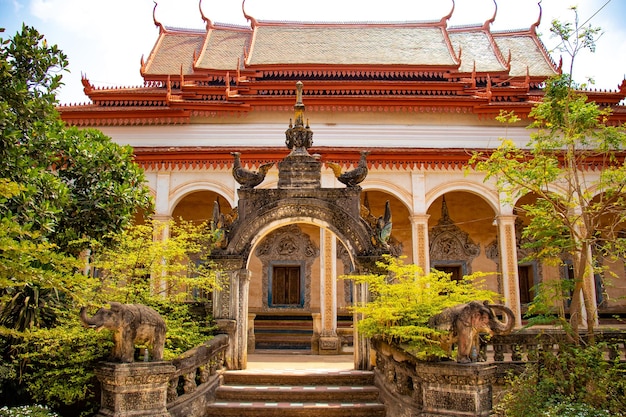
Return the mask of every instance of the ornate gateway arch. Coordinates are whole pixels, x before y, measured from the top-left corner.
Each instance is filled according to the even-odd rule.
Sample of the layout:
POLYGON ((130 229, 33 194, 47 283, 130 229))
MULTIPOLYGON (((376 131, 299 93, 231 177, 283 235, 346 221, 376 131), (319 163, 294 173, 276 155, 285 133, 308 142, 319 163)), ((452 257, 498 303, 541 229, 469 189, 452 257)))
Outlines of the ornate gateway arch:
MULTIPOLYGON (((319 225, 329 237, 332 232, 347 249, 355 270, 363 270, 375 259, 388 252, 389 216, 381 216, 373 226, 360 216, 360 200, 361 188, 358 184, 364 180, 368 171, 366 158, 367 153, 363 152, 359 163, 353 170, 342 173, 338 166, 331 166, 338 180, 347 186, 340 188, 321 188, 321 155, 309 155, 308 149, 312 146, 312 132, 309 126, 304 124, 304 105, 302 101, 302 83, 298 82, 295 109, 295 123, 290 124, 286 132, 286 145, 292 151, 278 164, 279 174, 278 188, 274 189, 255 189, 262 181, 271 164, 261 165, 258 171, 252 171, 241 166, 239 153, 234 153, 235 161, 232 174, 240 185, 238 205, 235 218, 228 221, 218 209, 214 210, 212 226, 222 237, 219 248, 211 255, 224 271, 228 271, 229 284, 226 289, 217 294, 214 300, 214 316, 218 319, 226 319, 230 325, 231 345, 228 366, 233 369, 242 369, 246 367, 248 332, 248 299, 250 274, 247 267, 255 242, 276 225, 305 223, 319 225)), ((339 342, 335 325, 325 323, 323 310, 319 346, 320 351, 336 352, 339 342)), ((367 367, 369 349, 355 338, 355 362, 358 367, 367 367)), ((336 288, 336 283, 328 281, 327 286, 336 288)), ((354 295, 358 298, 362 291, 357 288, 354 295)), ((334 297, 336 293, 329 290, 328 297, 334 297)))

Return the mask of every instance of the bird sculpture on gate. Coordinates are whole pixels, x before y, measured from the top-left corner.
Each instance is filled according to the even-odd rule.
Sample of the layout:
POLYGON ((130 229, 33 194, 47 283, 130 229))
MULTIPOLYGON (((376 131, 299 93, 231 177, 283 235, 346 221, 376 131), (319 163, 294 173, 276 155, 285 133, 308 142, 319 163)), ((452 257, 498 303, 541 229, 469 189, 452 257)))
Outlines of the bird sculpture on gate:
POLYGON ((387 199, 385 206, 385 211, 383 216, 379 216, 376 222, 376 237, 377 243, 386 248, 390 247, 389 246, 389 240, 391 236, 392 226, 392 216, 391 212, 390 203, 387 199))
POLYGON ((332 169, 336 178, 338 179, 338 181, 344 184, 348 187, 355 187, 365 179, 368 173, 368 170, 366 158, 369 153, 368 151, 361 151, 361 156, 359 161, 357 167, 350 171, 343 173, 342 174, 340 165, 332 162, 326 162, 326 165, 332 169))
POLYGON ((242 189, 251 189, 262 183, 268 171, 274 164, 274 162, 267 163, 260 166, 258 171, 249 170, 243 167, 240 160, 240 152, 233 152, 230 154, 234 156, 234 164, 232 170, 232 174, 235 180, 240 184, 242 189))

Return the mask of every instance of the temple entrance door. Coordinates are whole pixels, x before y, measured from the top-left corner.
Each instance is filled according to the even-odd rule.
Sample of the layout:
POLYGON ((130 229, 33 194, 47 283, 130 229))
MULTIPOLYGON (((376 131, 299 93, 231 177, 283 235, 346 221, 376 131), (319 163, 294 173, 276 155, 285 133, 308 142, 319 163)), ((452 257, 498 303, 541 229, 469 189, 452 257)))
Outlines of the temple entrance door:
POLYGON ((351 287, 348 282, 337 278, 352 269, 352 263, 346 250, 332 231, 320 226, 306 223, 284 225, 271 231, 261 238, 252 251, 248 266, 250 273, 250 286, 248 306, 249 331, 248 352, 274 352, 288 350, 308 354, 352 354, 351 345, 353 339, 351 314, 349 307, 352 301, 351 287))
POLYGON ((304 304, 302 279, 301 266, 281 265, 273 265, 270 275, 270 298, 268 302, 269 306, 274 307, 292 307, 297 308, 304 304))

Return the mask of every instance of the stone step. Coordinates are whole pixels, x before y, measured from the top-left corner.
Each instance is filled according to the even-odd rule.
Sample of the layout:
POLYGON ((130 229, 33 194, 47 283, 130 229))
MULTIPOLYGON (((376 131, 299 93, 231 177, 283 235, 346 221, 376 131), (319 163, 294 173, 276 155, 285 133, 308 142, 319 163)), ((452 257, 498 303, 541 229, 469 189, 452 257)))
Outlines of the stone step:
POLYGON ((215 416, 224 417, 236 416, 241 417, 274 417, 283 416, 298 417, 302 416, 317 417, 385 417, 385 407, 379 400, 379 390, 374 385, 374 375, 372 371, 315 369, 291 369, 271 370, 226 371, 222 376, 222 384, 216 391, 215 401, 207 407, 207 417, 215 416))
POLYGON ((253 386, 241 385, 226 385, 219 388, 216 394, 216 401, 219 402, 237 401, 248 402, 344 402, 349 399, 352 402, 377 402, 379 394, 378 388, 374 386, 279 386, 257 385, 253 386))
POLYGON ((285 386, 374 386, 374 373, 371 371, 349 370, 344 371, 324 370, 317 371, 313 370, 292 370, 288 371, 280 370, 275 371, 267 370, 261 370, 257 371, 228 371, 223 374, 224 381, 223 385, 262 385, 285 386))
POLYGON ((380 403, 319 403, 277 402, 253 403, 231 402, 215 402, 208 407, 206 417, 385 417, 385 407, 380 403))
POLYGON ((310 315, 299 316, 289 315, 257 315, 254 323, 255 345, 256 349, 311 349, 311 339, 313 335, 313 321, 310 315))

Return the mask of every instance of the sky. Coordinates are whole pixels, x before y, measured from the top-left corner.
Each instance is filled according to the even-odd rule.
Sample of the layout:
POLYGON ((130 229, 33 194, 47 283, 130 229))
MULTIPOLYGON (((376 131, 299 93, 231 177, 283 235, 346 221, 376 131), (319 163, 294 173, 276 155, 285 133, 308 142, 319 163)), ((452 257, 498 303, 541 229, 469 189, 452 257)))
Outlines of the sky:
MULTIPOLYGON (((0 0, 0 28, 5 28, 2 38, 12 37, 21 27, 22 23, 32 26, 45 36, 49 44, 57 44, 68 56, 70 73, 63 76, 64 85, 56 95, 60 103, 65 104, 89 102, 81 83, 81 74, 85 74, 91 83, 98 87, 135 86, 143 84, 139 71, 142 56, 148 57, 160 33, 153 21, 154 0, 0 0)), ((574 68, 574 77, 579 83, 591 78, 596 82, 591 88, 615 90, 626 76, 626 0, 543 0, 541 4, 543 11, 539 33, 556 63, 563 55, 565 67, 569 67, 567 55, 555 50, 558 43, 550 34, 549 28, 552 20, 573 21, 575 14, 569 9, 576 5, 580 21, 602 28, 602 34, 597 41, 595 53, 585 51, 577 56, 574 68)), ((370 21, 419 21, 438 20, 449 13, 452 7, 452 0, 315 0, 305 1, 283 0, 246 0, 245 12, 257 20, 298 21, 370 21)), ((510 30, 530 27, 539 17, 538 0, 498 0, 496 17, 491 30, 510 30)), ((198 0, 157 0, 156 19, 165 26, 204 29, 204 23, 200 14, 198 0)), ((494 0, 456 0, 454 12, 448 24, 452 26, 482 23, 491 18, 495 12, 494 0)), ((201 4, 204 15, 214 22, 250 26, 242 14, 242 0, 204 0, 201 4)))

